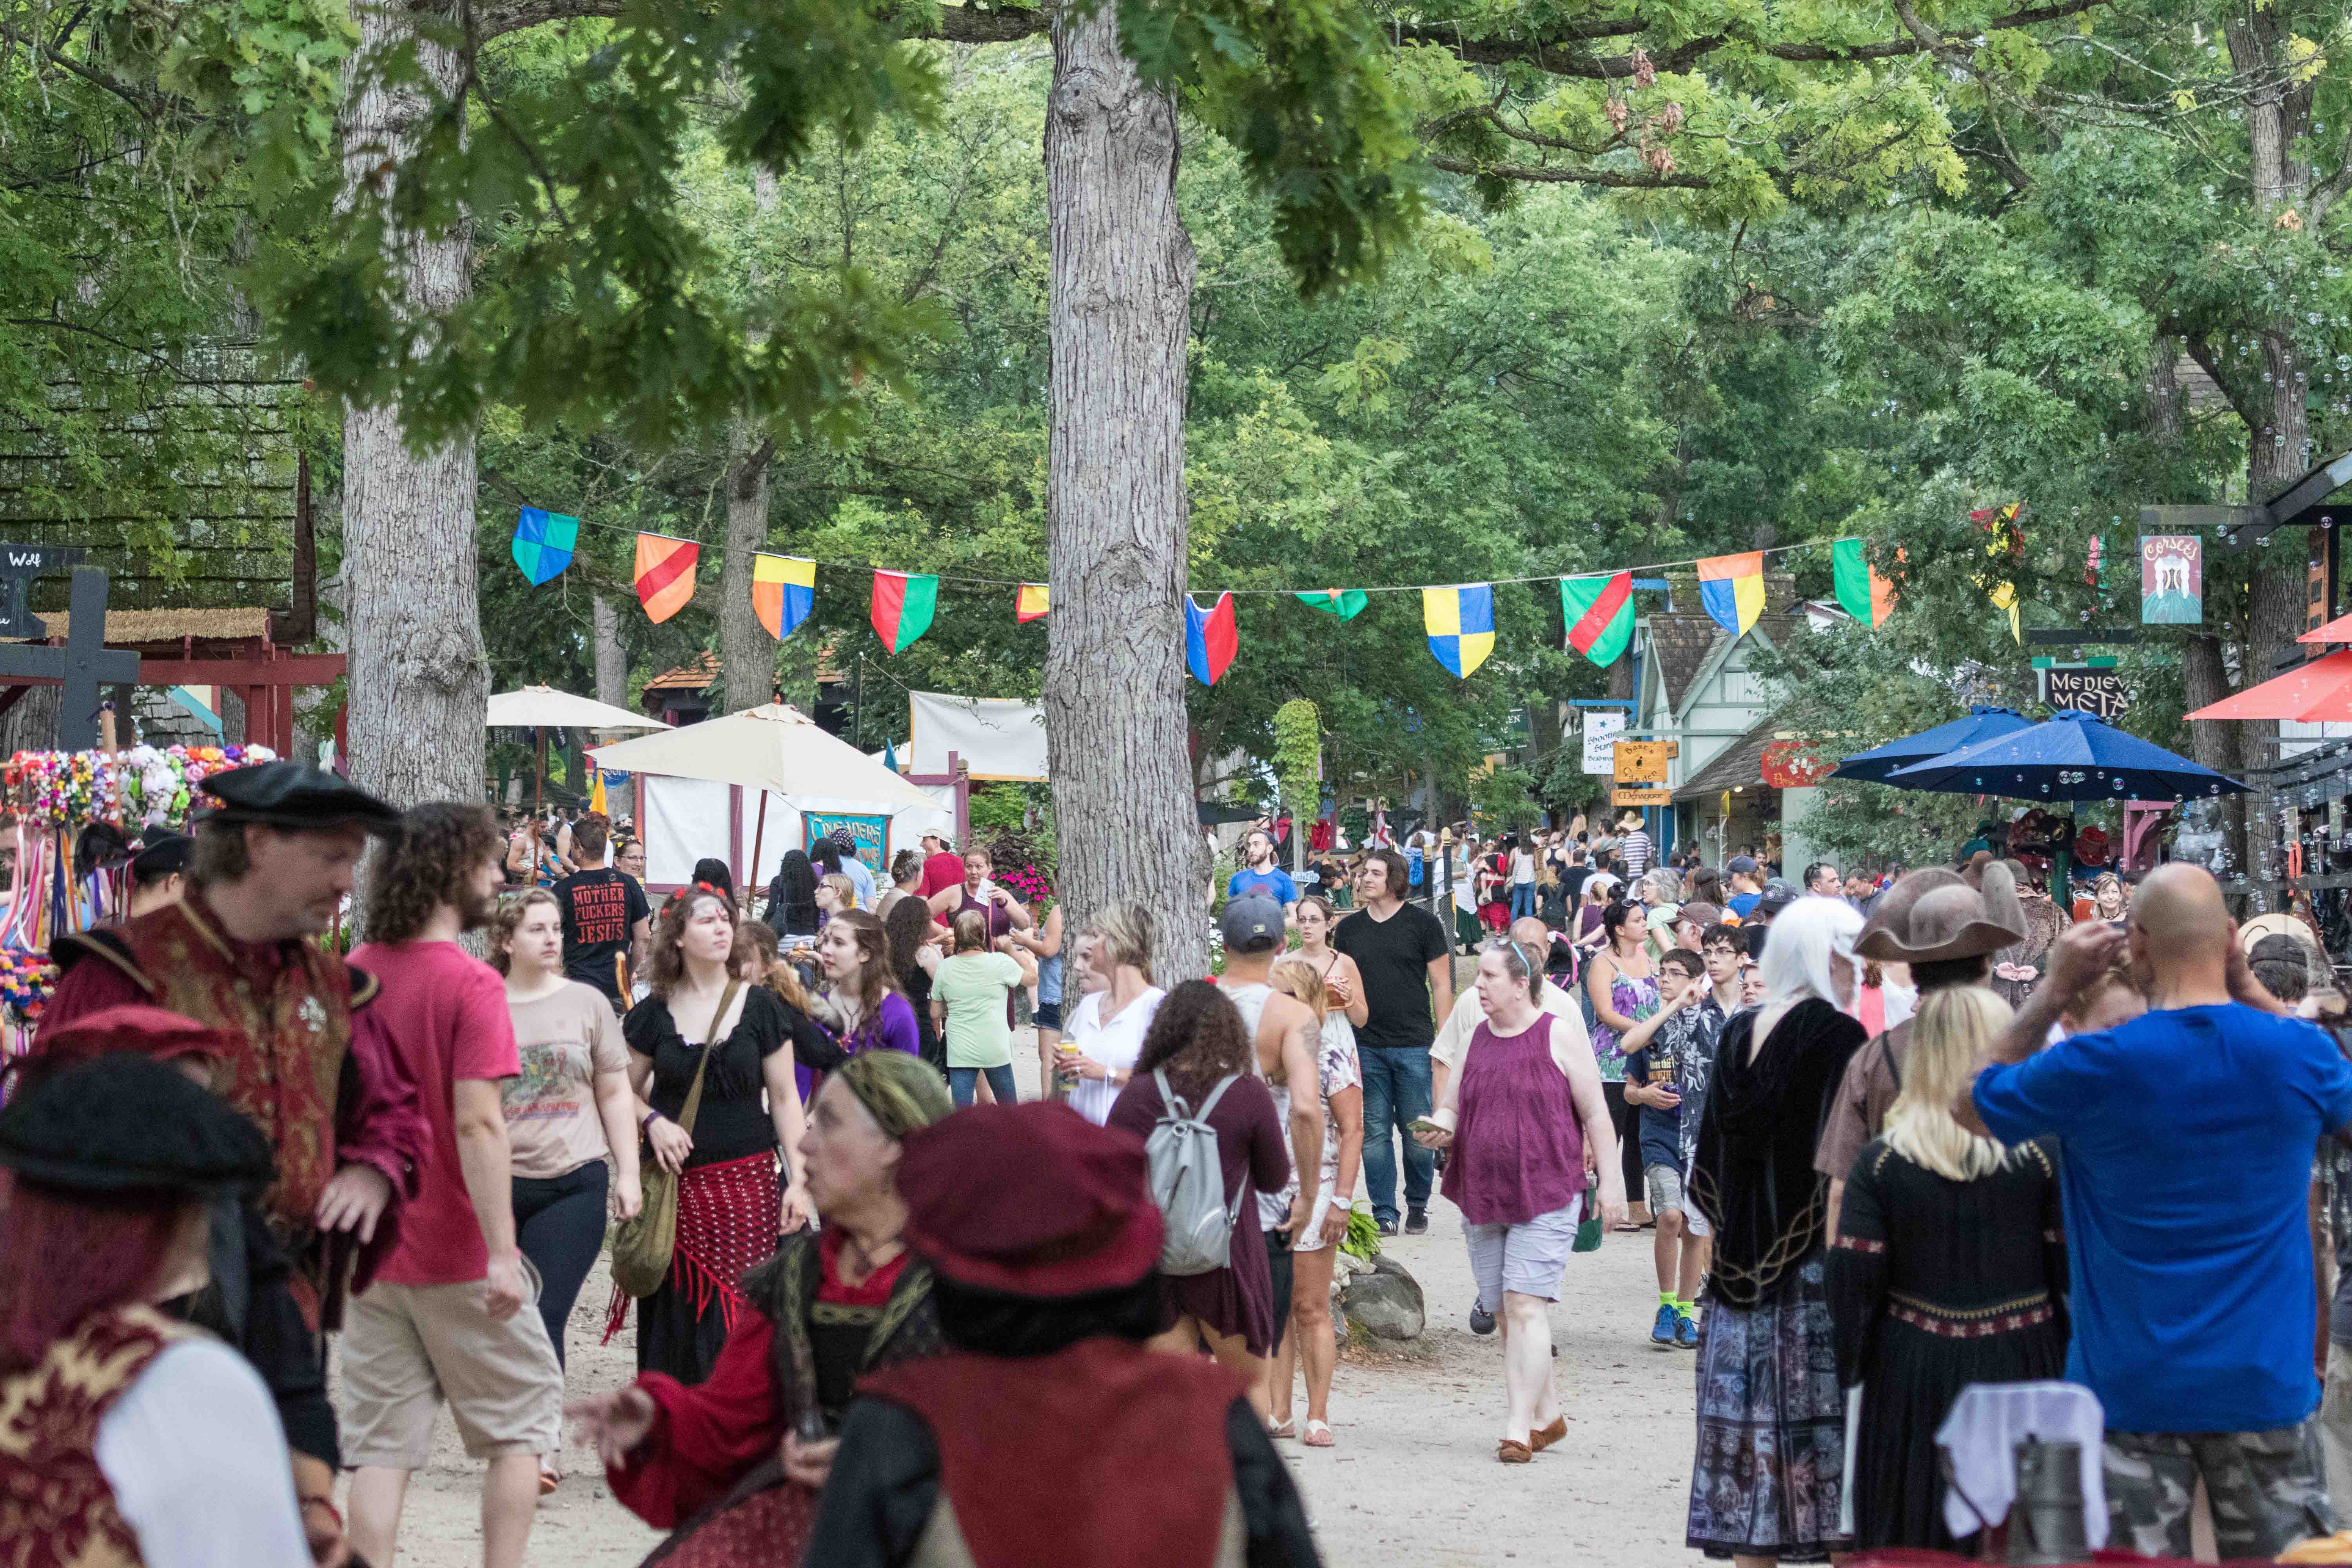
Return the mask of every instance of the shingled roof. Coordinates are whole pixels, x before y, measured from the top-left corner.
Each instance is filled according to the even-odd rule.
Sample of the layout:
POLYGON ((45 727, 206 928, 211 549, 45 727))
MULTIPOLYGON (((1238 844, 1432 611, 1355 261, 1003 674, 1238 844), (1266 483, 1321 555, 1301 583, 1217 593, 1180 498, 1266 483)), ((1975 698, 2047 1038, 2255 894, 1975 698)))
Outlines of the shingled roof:
POLYGON ((1773 739, 1780 721, 1777 714, 1764 720, 1712 759, 1706 767, 1674 792, 1675 801, 1697 800, 1737 788, 1755 788, 1762 785, 1761 758, 1765 750, 1773 739))

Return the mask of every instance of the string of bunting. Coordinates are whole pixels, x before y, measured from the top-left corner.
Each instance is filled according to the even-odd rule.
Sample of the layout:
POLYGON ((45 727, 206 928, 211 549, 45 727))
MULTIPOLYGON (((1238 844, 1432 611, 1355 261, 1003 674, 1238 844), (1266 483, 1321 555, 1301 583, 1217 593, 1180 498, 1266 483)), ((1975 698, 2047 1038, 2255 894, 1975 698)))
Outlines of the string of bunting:
MULTIPOLYGON (((1558 582, 1570 647, 1603 668, 1625 656, 1634 622, 1633 576, 1679 567, 1696 568, 1702 608, 1734 637, 1747 634, 1765 607, 1764 562, 1771 554, 1831 547, 1836 600, 1853 618, 1876 627, 1892 610, 1892 582, 1868 565, 1863 539, 1812 540, 1742 552, 1561 577, 1549 574, 1456 584, 1222 590, 1206 607, 1189 592, 1184 600, 1186 658, 1192 675, 1207 686, 1220 680, 1238 655, 1235 595, 1286 595, 1342 622, 1354 619, 1376 593, 1418 593, 1429 651, 1456 679, 1467 679, 1489 658, 1495 646, 1493 588, 1497 584, 1558 582)), ((870 623, 888 652, 904 652, 934 623, 941 582, 1013 590, 1013 618, 1023 624, 1049 616, 1052 605, 1047 584, 1014 580, 920 574, 761 552, 754 554, 751 601, 760 624, 779 641, 791 636, 812 612, 817 569, 871 571, 870 623)), ((691 539, 636 531, 633 584, 648 618, 658 624, 677 614, 694 596, 700 544, 691 539)), ((511 545, 515 564, 535 586, 551 582, 570 565, 583 525, 581 519, 522 507, 511 545)))

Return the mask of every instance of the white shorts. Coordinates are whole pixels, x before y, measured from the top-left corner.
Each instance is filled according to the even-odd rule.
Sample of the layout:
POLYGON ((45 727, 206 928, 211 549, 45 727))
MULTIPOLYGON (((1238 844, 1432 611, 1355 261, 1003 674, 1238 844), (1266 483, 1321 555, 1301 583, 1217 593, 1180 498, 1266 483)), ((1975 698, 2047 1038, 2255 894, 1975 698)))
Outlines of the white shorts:
POLYGON ((1556 1301, 1567 1259, 1572 1251, 1584 1196, 1581 1193, 1565 1207, 1521 1223, 1465 1224, 1464 1233, 1480 1302, 1499 1312, 1505 1290, 1556 1301))
POLYGON ((1332 1185, 1327 1183, 1320 1184, 1312 1207, 1300 1234, 1294 1241, 1293 1252, 1320 1250, 1328 1245, 1322 1239, 1321 1229, 1332 1205, 1334 1195, 1332 1185))

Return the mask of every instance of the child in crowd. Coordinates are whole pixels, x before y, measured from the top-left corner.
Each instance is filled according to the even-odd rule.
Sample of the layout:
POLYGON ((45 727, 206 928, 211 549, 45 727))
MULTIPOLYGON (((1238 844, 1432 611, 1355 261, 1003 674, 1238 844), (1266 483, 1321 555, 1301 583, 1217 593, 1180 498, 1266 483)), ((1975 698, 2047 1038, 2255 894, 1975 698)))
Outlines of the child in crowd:
POLYGON ((1650 1341, 1657 1350, 1697 1348, 1695 1300, 1706 1266, 1709 1243, 1704 1219, 1688 1213, 1684 1195, 1685 1121, 1695 1130, 1726 1016, 1717 1000, 1703 954, 1676 947, 1660 956, 1657 973, 1662 1005, 1626 1034, 1625 1099, 1640 1108, 1639 1135, 1648 1207, 1657 1222, 1654 1250, 1660 1300, 1650 1341), (1685 1112, 1686 1083, 1700 1089, 1685 1112))

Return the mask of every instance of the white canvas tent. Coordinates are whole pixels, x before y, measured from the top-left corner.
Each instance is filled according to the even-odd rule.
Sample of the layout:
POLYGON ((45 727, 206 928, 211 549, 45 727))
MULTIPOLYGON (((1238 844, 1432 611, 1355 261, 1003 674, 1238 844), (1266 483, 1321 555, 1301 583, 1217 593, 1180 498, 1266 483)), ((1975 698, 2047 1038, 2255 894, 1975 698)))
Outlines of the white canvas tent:
POLYGON ((591 753, 601 766, 634 774, 637 792, 637 826, 647 850, 646 883, 664 888, 687 882, 698 859, 709 856, 728 861, 740 888, 764 885, 789 848, 805 847, 810 819, 855 819, 857 831, 876 830, 861 842, 887 866, 888 853, 914 844, 927 831, 952 831, 954 813, 937 805, 928 792, 830 734, 788 705, 772 704, 594 749, 591 753))
POLYGON ((908 772, 924 776, 949 773, 948 758, 952 752, 974 781, 1042 782, 1047 779, 1047 740, 1042 706, 1015 700, 976 699, 929 692, 911 692, 908 772))

